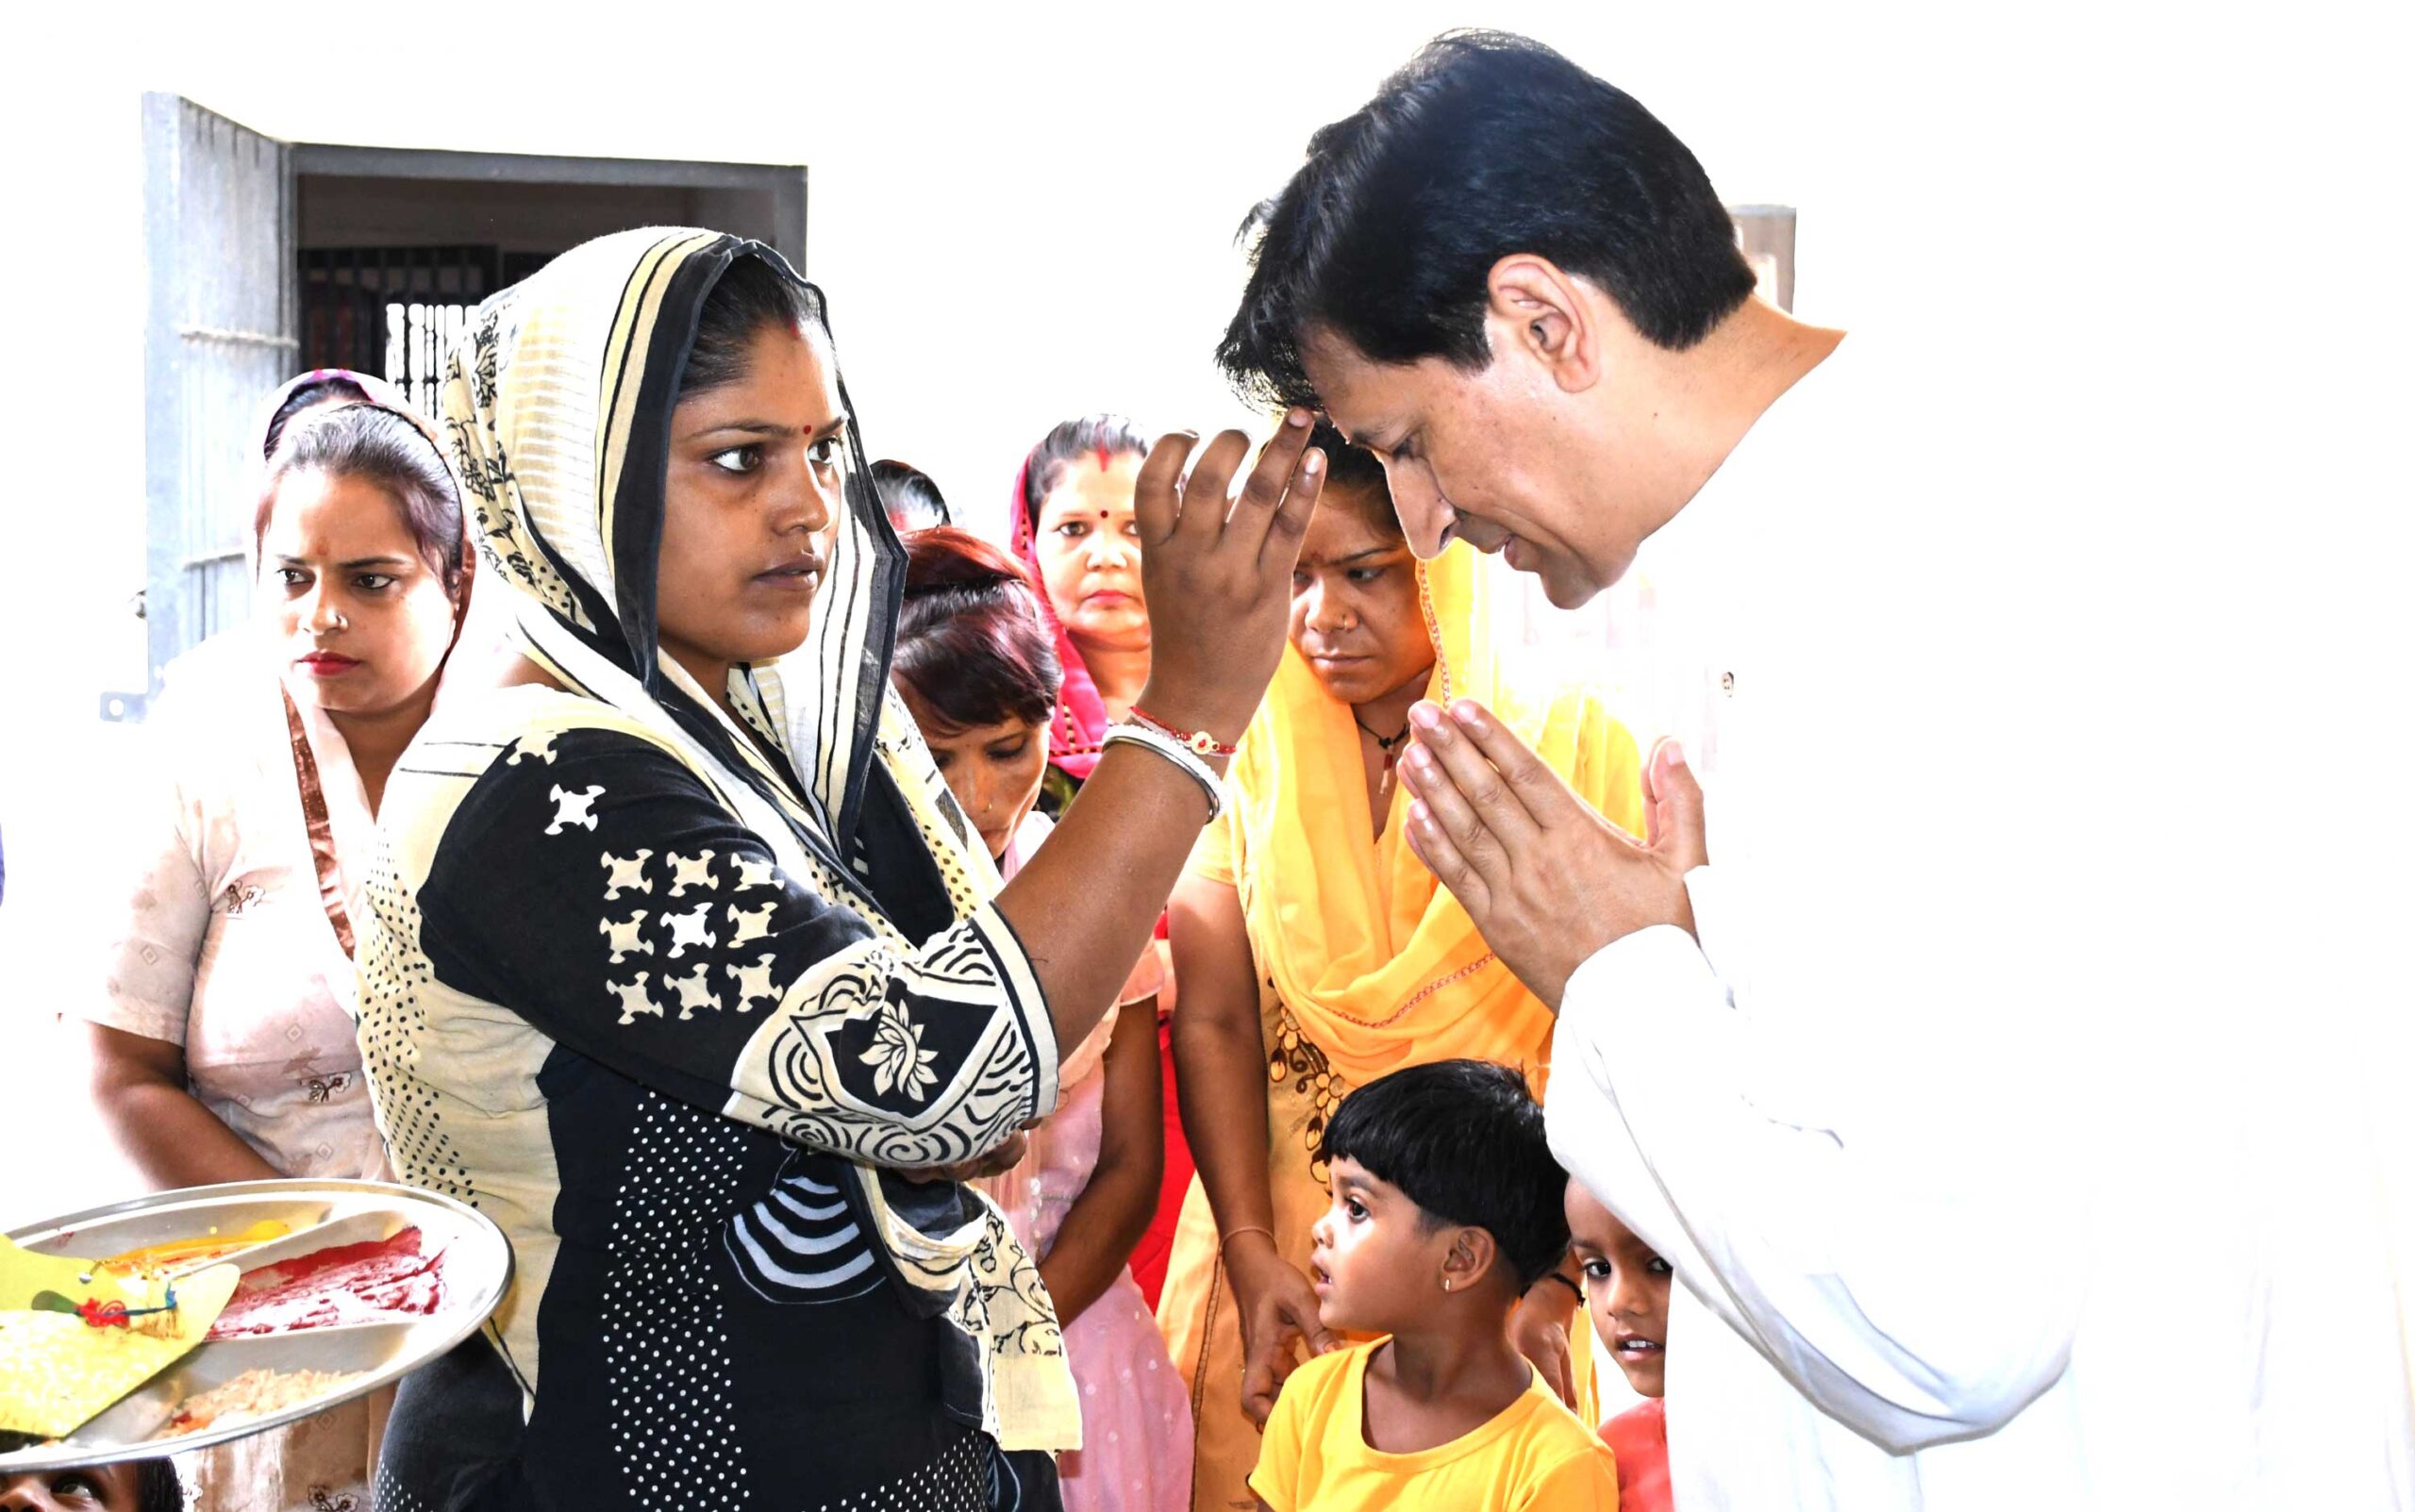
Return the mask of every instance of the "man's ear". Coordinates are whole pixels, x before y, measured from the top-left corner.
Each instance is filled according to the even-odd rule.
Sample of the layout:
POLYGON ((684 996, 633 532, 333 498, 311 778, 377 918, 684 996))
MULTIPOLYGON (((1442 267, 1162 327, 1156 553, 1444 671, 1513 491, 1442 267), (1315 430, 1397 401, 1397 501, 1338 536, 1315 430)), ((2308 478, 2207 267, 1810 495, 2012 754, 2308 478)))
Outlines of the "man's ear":
POLYGON ((1444 1254, 1443 1277, 1454 1293, 1469 1291, 1504 1263, 1493 1236, 1482 1227, 1463 1226, 1453 1231, 1449 1245, 1444 1254))
POLYGON ((1513 254, 1497 260, 1488 274, 1487 331, 1495 361, 1514 354, 1538 366, 1557 388, 1568 393, 1585 392, 1602 378, 1607 338, 1606 296, 1546 258, 1531 254, 1513 254))

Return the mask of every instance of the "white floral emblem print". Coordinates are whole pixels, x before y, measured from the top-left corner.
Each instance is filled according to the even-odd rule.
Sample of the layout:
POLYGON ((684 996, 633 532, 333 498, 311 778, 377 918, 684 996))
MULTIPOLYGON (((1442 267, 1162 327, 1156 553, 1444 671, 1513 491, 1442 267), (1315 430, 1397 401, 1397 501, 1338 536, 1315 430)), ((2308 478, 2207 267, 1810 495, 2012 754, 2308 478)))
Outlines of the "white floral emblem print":
POLYGON ((653 1001, 647 989, 648 972, 637 972, 634 981, 625 984, 607 981, 605 985, 619 1000, 621 1014, 618 1023, 625 1026, 632 1022, 639 1014, 645 1014, 659 1018, 663 1016, 664 1009, 653 1001))
POLYGON ((558 806, 558 811, 543 832, 549 835, 559 835, 567 825, 577 824, 592 832, 598 826, 598 818, 591 810, 595 800, 607 791, 603 787, 591 785, 581 791, 574 792, 558 786, 551 787, 550 795, 558 806))
POLYGON ((769 924, 776 905, 768 903, 756 909, 741 909, 733 905, 726 906, 731 933, 728 943, 733 949, 768 937, 770 933, 769 924))
POLYGON ((691 858, 675 853, 670 854, 667 858, 674 871, 674 882, 669 891, 673 897, 682 896, 691 888, 707 891, 712 889, 711 863, 715 853, 708 848, 691 858))
POLYGON ((654 955, 654 943, 641 938, 641 929, 647 913, 645 909, 638 909, 628 921, 617 922, 608 919, 599 921, 599 931, 607 937, 611 965, 622 964, 628 955, 639 953, 654 955))
POLYGON ((676 990, 678 996, 679 1021, 692 1020, 696 1008, 719 1008, 709 985, 709 965, 700 960, 686 976, 665 976, 663 985, 676 990))
POLYGON ((622 858, 607 853, 600 858, 608 872, 606 899, 616 902, 624 890, 650 893, 653 887, 644 874, 645 862, 655 854, 649 849, 641 848, 631 857, 622 858))
POLYGON ((707 950, 718 944, 718 937, 708 931, 711 907, 710 903, 699 903, 692 909, 680 913, 666 912, 660 916, 659 922, 668 925, 673 933, 667 955, 673 959, 682 958, 691 949, 707 950))
POLYGON ((739 1013, 750 1012, 753 1000, 757 998, 777 999, 772 984, 771 970, 776 957, 767 952, 759 955, 754 965, 726 964, 723 970, 737 980, 734 991, 739 1013))
POLYGON ((862 1063, 875 1067, 874 1090, 885 1095, 893 1088, 918 1099, 925 1095, 927 1087, 936 1083, 936 1076, 928 1068, 936 1054, 920 1048, 921 1028, 913 1023, 902 1005, 891 1002, 882 1008, 873 1048, 859 1057, 862 1063))

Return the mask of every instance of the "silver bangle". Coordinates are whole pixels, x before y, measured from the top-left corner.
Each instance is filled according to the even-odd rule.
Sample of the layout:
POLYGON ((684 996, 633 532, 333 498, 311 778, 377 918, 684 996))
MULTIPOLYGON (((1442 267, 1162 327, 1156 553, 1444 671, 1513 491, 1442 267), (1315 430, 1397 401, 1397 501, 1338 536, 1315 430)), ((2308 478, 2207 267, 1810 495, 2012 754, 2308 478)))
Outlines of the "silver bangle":
POLYGON ((1119 743, 1128 743, 1149 750, 1180 769, 1198 785, 1208 802, 1208 822, 1212 823, 1221 815, 1223 804, 1220 781, 1204 759, 1183 743, 1151 725, 1120 723, 1108 729, 1102 741, 1102 749, 1119 743))

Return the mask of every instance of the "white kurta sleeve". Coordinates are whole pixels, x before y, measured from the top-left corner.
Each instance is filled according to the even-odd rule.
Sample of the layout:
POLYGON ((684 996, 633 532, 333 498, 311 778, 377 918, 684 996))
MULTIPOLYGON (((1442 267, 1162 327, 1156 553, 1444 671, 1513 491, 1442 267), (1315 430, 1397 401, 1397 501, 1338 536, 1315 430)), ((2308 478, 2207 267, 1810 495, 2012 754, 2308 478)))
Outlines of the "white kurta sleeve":
MULTIPOLYGON (((2080 1267, 2039 1264, 2040 1236, 2076 1234, 2048 1171, 2024 1161, 1988 1158, 2002 1142, 1940 1130, 1936 1145, 1890 1117, 1881 1079, 1840 1071, 1837 1056, 1784 1042, 1740 1012, 1691 936, 1667 925, 1630 935, 1597 953, 1571 979, 1562 1004, 1548 1118, 1555 1154, 1576 1177, 1609 1201, 1704 1301, 1827 1412, 1885 1447, 1900 1452, 1995 1428, 2062 1373, 2077 1315, 2080 1267)), ((1708 871, 1695 872, 1699 916, 1712 914, 1708 871)))

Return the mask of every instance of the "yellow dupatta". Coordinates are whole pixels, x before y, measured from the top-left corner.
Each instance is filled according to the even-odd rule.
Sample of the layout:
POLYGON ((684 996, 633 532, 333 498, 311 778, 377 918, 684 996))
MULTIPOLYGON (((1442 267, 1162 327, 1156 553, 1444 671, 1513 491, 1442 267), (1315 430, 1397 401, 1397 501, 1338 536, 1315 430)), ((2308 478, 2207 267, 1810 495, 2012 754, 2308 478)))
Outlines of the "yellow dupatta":
MULTIPOLYGON (((1407 847, 1403 834, 1406 799, 1396 784, 1383 835, 1373 839, 1359 743, 1350 707, 1329 696, 1297 650, 1288 648, 1262 707, 1243 739, 1227 783, 1236 876, 1257 965, 1334 1070, 1355 1087, 1407 1065, 1464 1056, 1522 1065, 1541 1089, 1556 1017, 1493 956, 1467 913, 1407 847)), ((1438 656, 1427 697, 1483 702, 1595 808, 1633 834, 1643 832, 1640 762, 1633 738, 1584 690, 1542 688, 1505 664, 1491 632, 1489 583, 1495 570, 1462 543, 1419 568, 1420 592, 1438 656)))

